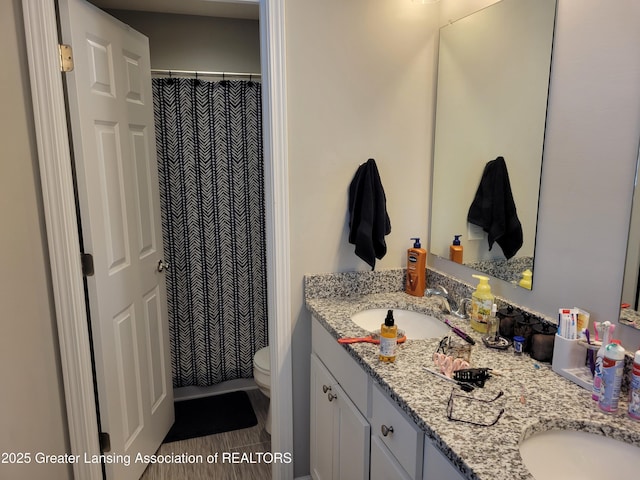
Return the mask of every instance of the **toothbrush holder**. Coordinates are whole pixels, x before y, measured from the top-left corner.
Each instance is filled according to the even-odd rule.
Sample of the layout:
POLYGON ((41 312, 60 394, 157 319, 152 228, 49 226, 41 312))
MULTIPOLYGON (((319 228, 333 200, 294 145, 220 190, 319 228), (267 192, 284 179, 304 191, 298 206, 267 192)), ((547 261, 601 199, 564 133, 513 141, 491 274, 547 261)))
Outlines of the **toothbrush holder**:
POLYGON ((584 345, 578 340, 572 340, 564 338, 556 333, 555 337, 553 353, 552 366, 553 371, 584 388, 591 391, 593 384, 593 377, 589 368, 586 364, 586 354, 587 350, 584 345))

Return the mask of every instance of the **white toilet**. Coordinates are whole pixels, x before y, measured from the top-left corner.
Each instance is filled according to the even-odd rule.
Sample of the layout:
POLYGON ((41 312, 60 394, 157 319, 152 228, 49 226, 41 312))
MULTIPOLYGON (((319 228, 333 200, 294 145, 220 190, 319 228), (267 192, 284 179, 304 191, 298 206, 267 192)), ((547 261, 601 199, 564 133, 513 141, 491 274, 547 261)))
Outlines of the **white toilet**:
MULTIPOLYGON (((253 373, 255 382, 259 388, 259 389, 266 397, 270 398, 271 375, 270 374, 270 355, 269 346, 257 350, 253 359, 253 373)), ((271 405, 269 404, 267 417, 265 427, 267 433, 271 434, 271 405)))

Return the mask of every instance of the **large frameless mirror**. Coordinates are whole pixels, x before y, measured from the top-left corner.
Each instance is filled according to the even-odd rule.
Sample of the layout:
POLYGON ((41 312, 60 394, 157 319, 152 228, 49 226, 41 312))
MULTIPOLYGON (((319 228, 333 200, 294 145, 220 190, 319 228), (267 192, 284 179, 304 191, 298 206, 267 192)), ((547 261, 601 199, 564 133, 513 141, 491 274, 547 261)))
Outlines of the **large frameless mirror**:
POLYGON ((455 235, 460 235, 463 264, 473 269, 509 282, 519 283, 525 270, 533 271, 538 205, 556 4, 556 0, 504 0, 441 28, 440 34, 434 150, 430 237, 430 253, 448 259, 455 235), (521 228, 519 233, 513 219, 514 215, 521 228))
POLYGON ((638 156, 638 165, 636 170, 635 185, 631 215, 627 249, 626 260, 621 298, 621 304, 619 324, 626 325, 640 330, 640 190, 637 183, 638 179, 638 168, 640 168, 640 150, 638 156))

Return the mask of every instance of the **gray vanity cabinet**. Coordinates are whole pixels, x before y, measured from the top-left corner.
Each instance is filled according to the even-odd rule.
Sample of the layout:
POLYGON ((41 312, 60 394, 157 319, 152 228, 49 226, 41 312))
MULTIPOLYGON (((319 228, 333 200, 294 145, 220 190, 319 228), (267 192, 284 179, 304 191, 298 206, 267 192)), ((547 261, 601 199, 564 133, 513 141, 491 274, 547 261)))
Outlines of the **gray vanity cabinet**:
POLYGON ((342 479, 369 480, 370 426, 366 419, 358 410, 338 383, 314 353, 311 357, 311 437, 311 476, 317 480, 342 479))
POLYGON ((312 342, 310 394, 310 453, 311 475, 314 480, 340 479, 345 480, 363 479, 380 480, 392 478, 402 480, 420 480, 422 476, 424 435, 415 423, 411 421, 365 371, 324 328, 314 317, 312 323, 312 342))
POLYGON ((424 459, 423 480, 465 480, 465 478, 450 462, 433 443, 428 437, 425 437, 424 448, 424 459))

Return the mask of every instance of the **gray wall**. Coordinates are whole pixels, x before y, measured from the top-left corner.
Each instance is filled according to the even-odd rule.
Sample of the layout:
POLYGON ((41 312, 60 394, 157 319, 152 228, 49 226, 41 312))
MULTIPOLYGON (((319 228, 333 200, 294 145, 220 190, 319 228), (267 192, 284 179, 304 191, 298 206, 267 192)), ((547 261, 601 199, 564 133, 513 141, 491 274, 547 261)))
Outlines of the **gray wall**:
POLYGON ((149 37, 151 58, 151 67, 155 69, 215 71, 247 73, 260 73, 260 51, 259 22, 254 20, 220 18, 117 10, 112 10, 108 12, 149 37))
MULTIPOLYGON (((371 156, 377 160, 386 193, 392 230, 387 238, 388 254, 375 268, 404 267, 410 236, 426 237, 430 191, 429 164, 432 148, 432 120, 438 26, 494 2, 485 0, 442 0, 438 6, 394 1, 287 0, 286 5, 290 191, 291 213, 292 349, 294 384, 295 471, 298 476, 308 472, 308 373, 310 346, 310 316, 303 304, 302 276, 308 273, 367 269, 347 242, 346 215, 347 187, 359 163, 371 156)), ((600 321, 617 319, 640 126, 640 79, 638 72, 640 5, 637 1, 559 0, 558 20, 538 227, 537 258, 533 292, 526 291, 502 282, 492 281, 495 292, 552 317, 560 306, 579 306, 591 312, 593 319, 600 321)), ((475 285, 467 267, 431 258, 429 263, 475 285)), ((640 331, 620 326, 617 332, 626 347, 636 349, 640 343, 640 331)))
POLYGON ((359 165, 371 157, 376 160, 387 198, 387 207, 392 225, 391 234, 386 237, 388 252, 375 269, 396 268, 406 264, 406 251, 412 244, 410 237, 421 237, 426 241, 428 210, 431 140, 432 135, 438 23, 437 6, 394 0, 322 0, 288 0, 286 4, 286 45, 288 104, 288 153, 290 184, 292 355, 293 360, 295 473, 299 476, 309 473, 309 412, 310 316, 303 303, 303 277, 305 273, 370 270, 368 265, 354 255, 354 246, 347 243, 347 193, 349 184, 359 165))
POLYGON ((0 277, 0 303, 2 307, 0 345, 0 378, 2 382, 0 397, 0 452, 28 452, 33 456, 30 465, 0 464, 0 479, 46 479, 64 480, 72 478, 70 465, 36 464, 33 458, 36 452, 64 454, 69 448, 60 364, 45 231, 29 82, 21 0, 0 1, 0 42, 3 46, 2 61, 3 67, 0 71, 0 102, 3 112, 0 116, 0 144, 2 148, 0 164, 0 263, 2 270, 0 277))
MULTIPOLYGON (((348 185, 358 165, 370 156, 377 159, 389 202, 392 232, 388 239, 388 253, 376 268, 404 267, 409 236, 426 237, 430 187, 428 159, 430 155, 438 25, 447 19, 449 0, 442 0, 440 7, 409 2, 353 0, 286 0, 290 192, 291 196, 292 353, 294 372, 295 475, 308 474, 308 425, 310 317, 303 304, 302 276, 306 273, 368 269, 346 241, 346 202, 348 185)), ((550 315, 560 306, 579 306, 591 311, 596 320, 614 319, 617 314, 640 119, 640 78, 624 80, 611 69, 611 62, 634 61, 634 49, 640 42, 634 37, 640 14, 637 1, 560 0, 556 61, 565 60, 554 72, 539 227, 538 260, 532 293, 494 284, 494 290, 550 315), (594 62, 599 52, 607 53, 594 62)), ((0 451, 45 451, 58 454, 68 449, 61 380, 33 129, 20 0, 11 0, 0 5, 5 64, 18 67, 2 69, 2 153, 0 176, 1 263, 0 300, 4 308, 1 365, 3 381, 0 421, 0 451)), ((36 466, 6 470, 0 467, 1 477, 70 479, 69 468, 46 466, 46 474, 36 466)), ((470 282, 470 271, 447 262, 440 267, 470 282)), ((636 332, 623 327, 629 348, 640 344, 636 332)))

